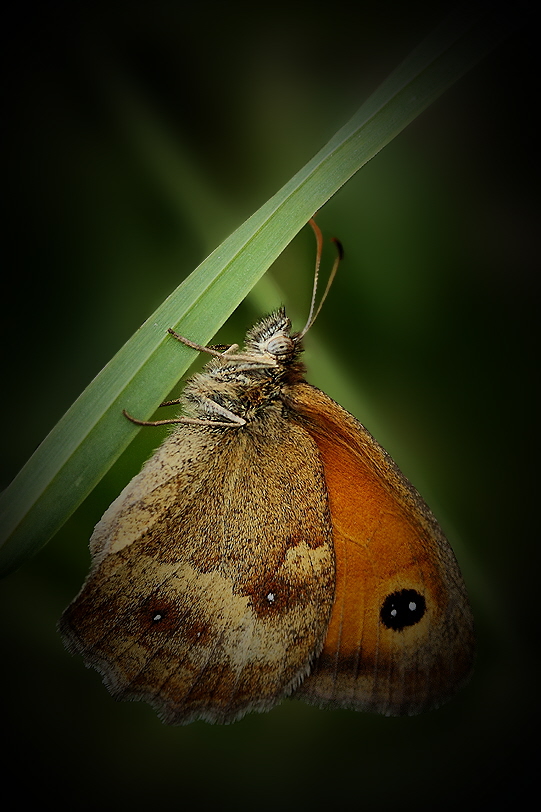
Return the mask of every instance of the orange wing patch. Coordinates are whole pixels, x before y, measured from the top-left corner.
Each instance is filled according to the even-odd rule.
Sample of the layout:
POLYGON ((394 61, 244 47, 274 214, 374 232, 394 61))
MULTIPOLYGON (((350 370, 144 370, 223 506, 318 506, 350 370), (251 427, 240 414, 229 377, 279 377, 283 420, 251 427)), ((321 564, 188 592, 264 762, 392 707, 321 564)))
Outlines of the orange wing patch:
POLYGON ((425 503, 366 429, 325 394, 307 385, 296 385, 293 396, 295 409, 306 418, 306 428, 317 443, 323 462, 333 524, 333 538, 336 560, 336 582, 333 609, 321 656, 297 695, 321 705, 376 711, 389 714, 415 713, 438 705, 457 689, 470 673, 473 653, 473 624, 463 582, 451 548, 425 503))

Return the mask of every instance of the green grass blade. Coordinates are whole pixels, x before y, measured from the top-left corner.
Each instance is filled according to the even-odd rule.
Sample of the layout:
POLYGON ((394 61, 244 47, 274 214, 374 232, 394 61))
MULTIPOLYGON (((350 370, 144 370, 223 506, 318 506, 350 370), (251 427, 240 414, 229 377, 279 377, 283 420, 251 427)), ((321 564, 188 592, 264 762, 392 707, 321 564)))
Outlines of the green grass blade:
POLYGON ((151 415, 192 361, 195 353, 167 336, 169 326, 199 343, 206 344, 275 259, 310 218, 343 184, 455 81, 511 31, 508 17, 458 15, 439 28, 410 55, 320 152, 275 195, 231 235, 173 292, 91 383, 55 427, 0 498, 0 572, 7 573, 40 548, 59 529, 132 440, 138 429, 122 416, 123 407, 143 419, 151 415))

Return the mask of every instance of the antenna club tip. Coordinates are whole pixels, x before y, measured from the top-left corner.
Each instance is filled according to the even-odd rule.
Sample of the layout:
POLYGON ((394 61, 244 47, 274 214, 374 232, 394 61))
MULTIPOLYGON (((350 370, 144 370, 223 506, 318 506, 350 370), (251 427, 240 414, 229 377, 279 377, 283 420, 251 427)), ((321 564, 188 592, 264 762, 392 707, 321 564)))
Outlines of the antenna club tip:
POLYGON ((338 239, 333 237, 331 242, 334 242, 336 246, 339 258, 341 261, 344 257, 344 249, 342 243, 338 239))

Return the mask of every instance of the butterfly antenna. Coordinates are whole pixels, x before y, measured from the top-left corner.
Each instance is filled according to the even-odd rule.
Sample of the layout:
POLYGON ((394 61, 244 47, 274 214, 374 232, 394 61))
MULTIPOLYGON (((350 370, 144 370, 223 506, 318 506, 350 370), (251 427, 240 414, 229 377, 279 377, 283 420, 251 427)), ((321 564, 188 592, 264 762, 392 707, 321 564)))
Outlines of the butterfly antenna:
POLYGON ((310 311, 305 327, 298 336, 298 340, 302 339, 311 327, 317 318, 326 299, 340 263, 344 254, 342 244, 335 238, 332 239, 337 248, 337 255, 332 268, 327 285, 316 312, 315 305, 323 245, 323 239, 321 231, 313 218, 308 221, 315 234, 317 247, 313 289, 310 311))

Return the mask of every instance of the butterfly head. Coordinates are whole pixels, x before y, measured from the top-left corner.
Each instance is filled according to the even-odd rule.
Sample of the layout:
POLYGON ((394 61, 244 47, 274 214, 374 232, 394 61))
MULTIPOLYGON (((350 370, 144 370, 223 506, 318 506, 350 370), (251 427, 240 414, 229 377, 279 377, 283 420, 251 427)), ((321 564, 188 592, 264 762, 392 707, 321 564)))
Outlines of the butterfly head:
POLYGON ((246 337, 246 351, 259 355, 270 355, 275 358, 278 364, 286 364, 291 360, 297 357, 302 350, 298 336, 291 334, 291 321, 287 316, 284 307, 280 307, 277 311, 263 318, 249 331, 246 337))

